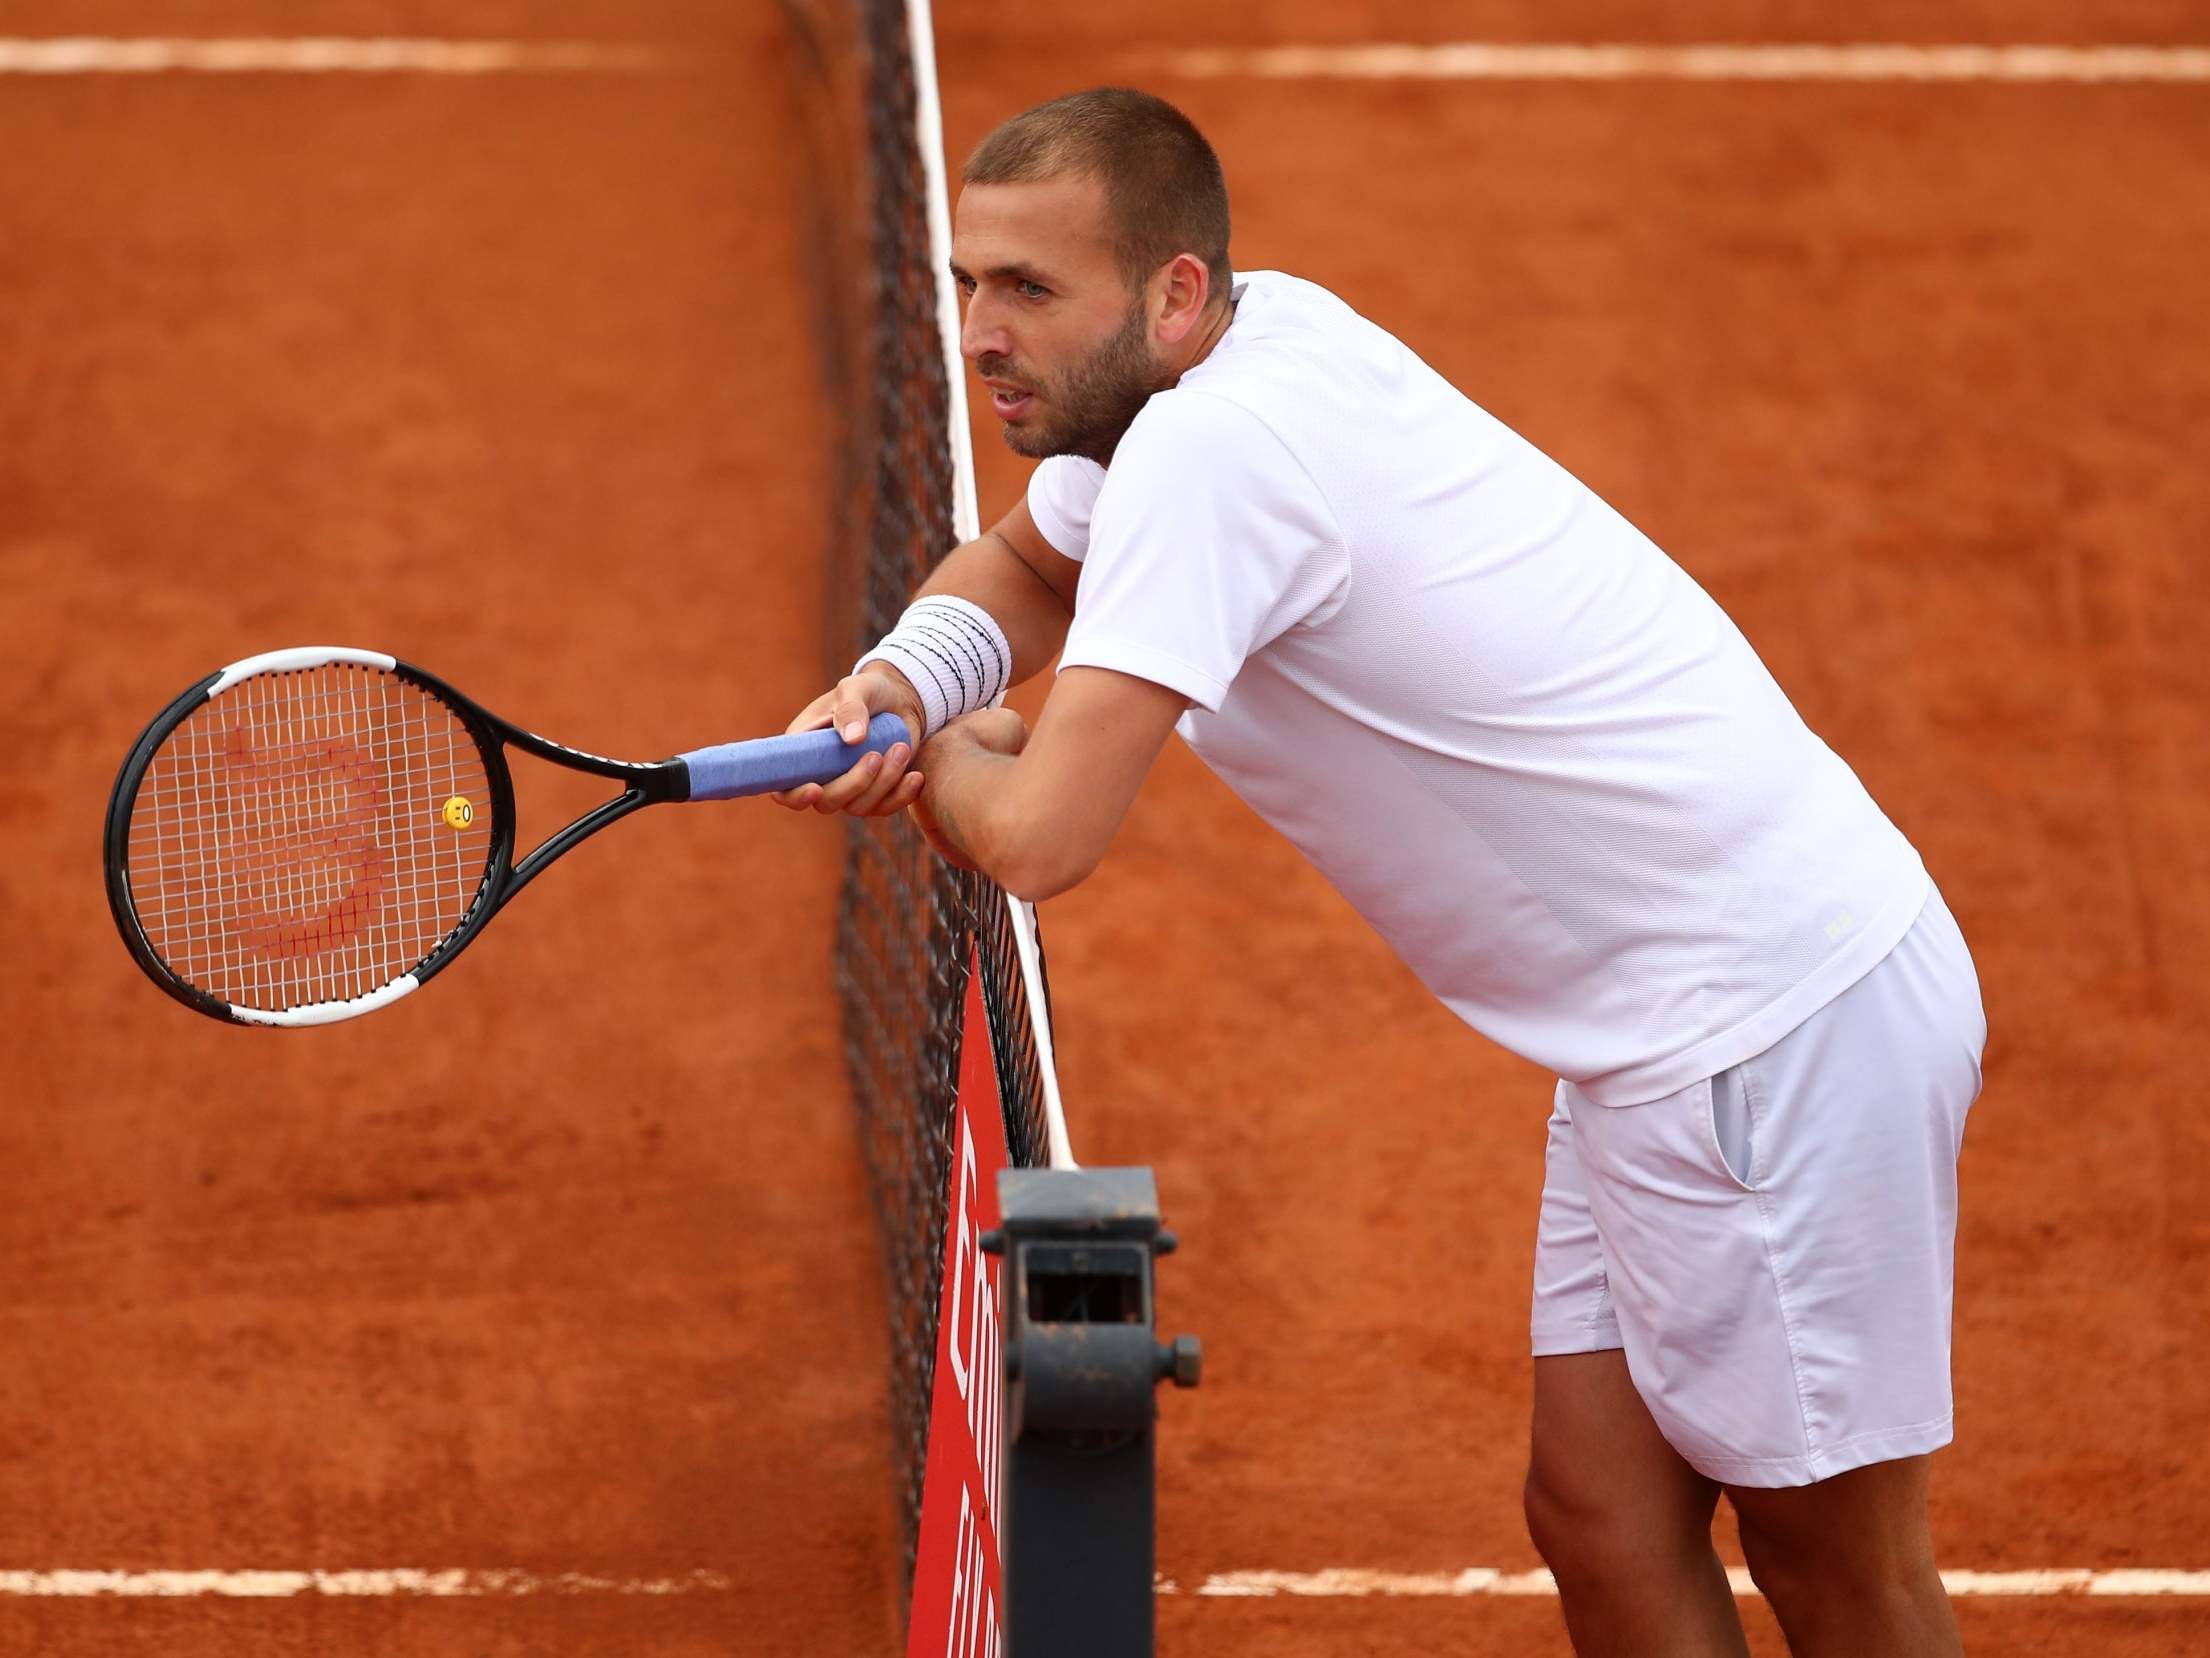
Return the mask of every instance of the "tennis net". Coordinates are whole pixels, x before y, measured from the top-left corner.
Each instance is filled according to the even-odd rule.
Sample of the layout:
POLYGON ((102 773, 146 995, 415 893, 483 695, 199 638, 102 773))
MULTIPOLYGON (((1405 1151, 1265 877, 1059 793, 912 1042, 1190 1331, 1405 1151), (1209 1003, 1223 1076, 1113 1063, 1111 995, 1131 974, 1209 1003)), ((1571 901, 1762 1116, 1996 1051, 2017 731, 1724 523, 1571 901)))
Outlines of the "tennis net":
MULTIPOLYGON (((832 472, 834 535, 829 564, 825 667, 837 675, 894 623, 916 584, 958 539, 975 533, 963 397, 947 361, 940 180, 932 213, 931 149, 938 143, 925 15, 917 39, 904 0, 787 0, 811 53, 824 107, 811 114, 823 217, 816 228, 825 358, 845 423, 832 472)), ((906 1576, 911 1585, 927 1458, 964 1004, 971 961, 979 974, 1013 1165, 1047 1165, 1055 1098, 1040 943, 1031 958, 1040 1007, 1032 1008, 1018 929, 1034 940, 1032 917, 987 880, 943 865, 902 819, 851 823, 834 942, 847 1056, 888 1280, 892 1343, 891 1408, 899 1461, 906 1576)))

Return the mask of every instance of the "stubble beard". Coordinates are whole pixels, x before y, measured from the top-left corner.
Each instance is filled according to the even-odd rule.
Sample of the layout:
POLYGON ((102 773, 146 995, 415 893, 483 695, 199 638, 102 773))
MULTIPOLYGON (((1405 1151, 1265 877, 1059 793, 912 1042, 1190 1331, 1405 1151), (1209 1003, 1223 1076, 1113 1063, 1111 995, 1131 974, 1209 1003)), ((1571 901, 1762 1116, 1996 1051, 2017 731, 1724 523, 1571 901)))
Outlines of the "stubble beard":
POLYGON ((1077 454, 1106 465, 1119 441, 1147 401, 1163 384, 1149 346, 1146 310, 1139 297, 1117 329, 1091 355, 1067 371, 1057 383, 1044 385, 1047 418, 1024 431, 1008 424, 1002 433, 1012 451, 1030 458, 1077 454))

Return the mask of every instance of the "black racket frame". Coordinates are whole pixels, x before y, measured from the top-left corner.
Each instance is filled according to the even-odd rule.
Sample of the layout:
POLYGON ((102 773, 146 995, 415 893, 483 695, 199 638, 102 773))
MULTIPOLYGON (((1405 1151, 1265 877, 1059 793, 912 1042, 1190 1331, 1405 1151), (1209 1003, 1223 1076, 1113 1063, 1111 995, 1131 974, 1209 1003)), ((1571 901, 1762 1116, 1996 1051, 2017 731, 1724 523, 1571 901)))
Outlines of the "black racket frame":
MULTIPOLYGON (((689 766, 680 757, 650 763, 615 760, 553 742, 498 716, 435 674, 398 659, 390 669, 335 657, 328 661, 261 672, 296 673, 334 665, 387 671, 422 690, 457 716, 478 748, 492 802, 492 841, 483 875, 461 919, 410 972, 419 984, 443 969, 510 900, 561 856, 599 831, 647 805, 688 800, 691 789, 689 766), (549 836, 515 863, 515 793, 505 751, 510 746, 554 764, 621 782, 624 790, 549 836)), ((230 1003, 176 975, 154 949, 139 918, 129 883, 128 840, 131 811, 152 759, 169 736, 210 697, 225 670, 210 674, 174 699, 144 730, 125 758, 110 795, 103 836, 107 897, 116 926, 135 963, 162 991, 193 1010, 231 1024, 259 1023, 238 1017, 230 1003)), ((226 696, 260 674, 255 674, 224 690, 226 696)))

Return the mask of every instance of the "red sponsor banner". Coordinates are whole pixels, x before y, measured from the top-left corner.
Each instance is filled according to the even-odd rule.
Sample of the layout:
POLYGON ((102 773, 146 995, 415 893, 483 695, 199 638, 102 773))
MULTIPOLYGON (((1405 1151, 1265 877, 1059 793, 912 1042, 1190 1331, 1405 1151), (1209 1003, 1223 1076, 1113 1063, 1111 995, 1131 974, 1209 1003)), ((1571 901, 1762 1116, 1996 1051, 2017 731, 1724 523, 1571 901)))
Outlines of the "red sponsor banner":
POLYGON ((998 1507, 1001 1491, 1002 1370, 999 1319, 1000 1260, 981 1251, 980 1235, 999 1224, 997 1174, 1008 1165, 1001 1099, 976 963, 970 959, 962 1038, 955 1137, 925 1483, 907 1645, 907 1658, 998 1658, 1002 1648, 998 1507))

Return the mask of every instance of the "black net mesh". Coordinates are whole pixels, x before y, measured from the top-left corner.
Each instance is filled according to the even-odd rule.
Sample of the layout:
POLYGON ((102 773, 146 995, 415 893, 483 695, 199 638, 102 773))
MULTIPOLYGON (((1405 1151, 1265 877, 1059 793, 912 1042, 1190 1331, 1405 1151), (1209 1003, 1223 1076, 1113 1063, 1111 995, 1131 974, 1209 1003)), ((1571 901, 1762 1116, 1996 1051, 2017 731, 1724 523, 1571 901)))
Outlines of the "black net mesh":
MULTIPOLYGON (((851 211, 818 227, 831 293, 826 359, 837 404, 848 412, 833 480, 837 535, 830 556, 825 665, 837 674, 893 625, 916 584, 954 543, 949 393, 939 335, 924 182, 915 134, 915 86, 903 0, 791 0, 832 107, 815 118, 820 177, 851 211)), ((962 1019, 970 951, 979 962, 1013 1163, 1036 1166, 1048 1160, 1038 1052, 1004 895, 993 883, 942 865, 903 819, 850 824, 834 948, 848 1060, 888 1276, 892 1333, 892 1419, 897 1440, 907 1573, 910 1580, 924 1477, 962 1019)))

